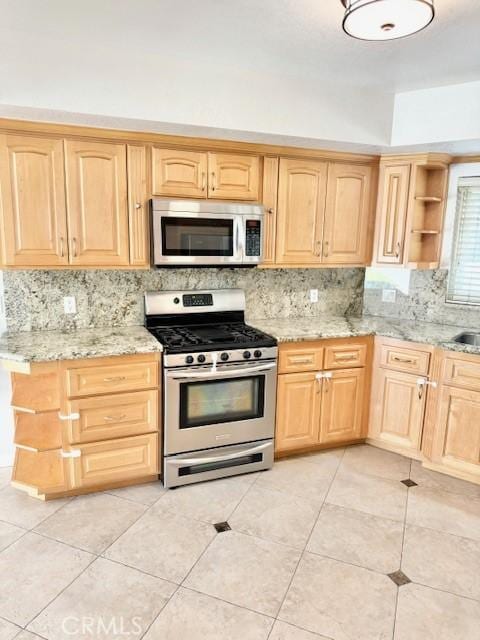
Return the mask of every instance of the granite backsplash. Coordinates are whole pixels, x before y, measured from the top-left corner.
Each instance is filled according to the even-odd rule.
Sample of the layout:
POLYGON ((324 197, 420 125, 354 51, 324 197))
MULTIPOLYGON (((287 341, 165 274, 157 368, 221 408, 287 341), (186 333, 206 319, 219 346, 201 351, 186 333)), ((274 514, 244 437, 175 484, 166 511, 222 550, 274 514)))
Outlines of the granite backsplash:
POLYGON ((143 295, 146 290, 241 288, 246 292, 247 317, 260 318, 312 317, 326 315, 361 315, 363 300, 364 269, 265 269, 204 268, 190 269, 126 270, 24 270, 3 272, 5 325, 8 331, 61 330, 95 327, 142 325, 144 316, 143 295), (77 314, 65 315, 63 307, 64 296, 76 296, 77 314), (310 303, 309 289, 318 289, 318 302, 310 303))
MULTIPOLYGON (((404 284, 396 284, 393 276, 398 275, 397 269, 382 270, 380 275, 385 277, 379 277, 378 270, 367 269, 364 294, 363 314, 409 320, 414 320, 461 326, 480 330, 480 307, 466 305, 447 303, 446 296, 448 277, 448 269, 424 270, 405 272, 406 279, 404 284), (382 301, 382 293, 384 289, 396 289, 396 302, 388 302, 382 301)), ((401 278, 396 277, 397 281, 401 283, 401 278)))

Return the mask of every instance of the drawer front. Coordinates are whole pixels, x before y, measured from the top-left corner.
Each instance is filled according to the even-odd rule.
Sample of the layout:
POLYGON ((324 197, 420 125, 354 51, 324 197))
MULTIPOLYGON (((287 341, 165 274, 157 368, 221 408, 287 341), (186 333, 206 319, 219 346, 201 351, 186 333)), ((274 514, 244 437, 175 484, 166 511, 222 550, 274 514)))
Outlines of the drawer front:
POLYGON ((338 346, 326 347, 325 352, 324 369, 339 369, 365 366, 366 362, 367 348, 366 344, 347 344, 338 346))
POLYGON ((78 418, 68 419, 68 435, 70 444, 88 442, 92 442, 135 435, 158 431, 159 414, 158 391, 152 390, 119 395, 94 397, 70 401, 67 404, 68 415, 78 415, 78 418))
POLYGON ((442 384, 447 384, 464 387, 474 390, 480 390, 480 357, 473 357, 476 359, 463 359, 446 356, 444 363, 444 368, 442 380, 442 384))
POLYGON ((68 397, 78 397, 152 388, 158 386, 158 362, 135 362, 129 363, 124 361, 123 363, 103 366, 74 368, 66 370, 66 391, 68 397))
POLYGON ((430 357, 429 353, 413 349, 401 347, 397 347, 381 344, 380 365, 387 368, 405 372, 427 375, 429 369, 430 357))
POLYGON ((121 481, 153 475, 158 473, 158 434, 149 434, 140 436, 111 440, 104 442, 81 445, 73 449, 77 457, 71 457, 73 471, 73 488, 81 488, 93 486, 99 486, 121 481))
POLYGON ((323 347, 303 347, 300 345, 293 348, 290 347, 280 348, 278 370, 279 373, 290 373, 308 371, 318 371, 322 369, 323 353, 323 347))

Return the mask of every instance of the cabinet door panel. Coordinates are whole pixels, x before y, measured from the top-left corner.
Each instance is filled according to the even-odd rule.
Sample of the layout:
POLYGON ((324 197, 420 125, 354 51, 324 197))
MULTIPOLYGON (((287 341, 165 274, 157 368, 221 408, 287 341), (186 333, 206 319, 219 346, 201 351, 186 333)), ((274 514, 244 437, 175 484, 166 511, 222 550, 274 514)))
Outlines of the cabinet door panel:
POLYGON ((480 392, 444 386, 440 389, 438 418, 434 438, 432 457, 432 461, 458 474, 465 473, 480 480, 480 392))
POLYGON ((277 226, 277 264, 307 264, 318 265, 321 261, 321 245, 323 230, 327 176, 327 164, 322 162, 281 159, 280 163, 277 226))
POLYGON ((258 156, 251 156, 230 154, 214 153, 208 153, 208 170, 209 174, 208 183, 208 197, 216 199, 249 200, 258 200, 259 194, 259 171, 260 165, 258 156))
POLYGON ((277 402, 277 416, 275 450, 280 451, 307 447, 318 443, 321 393, 321 388, 313 373, 284 374, 278 377, 277 402))
POLYGON ((324 378, 322 382, 322 399, 320 444, 358 439, 362 436, 362 431, 365 378, 365 369, 351 369, 334 371, 331 378, 324 378))
POLYGON ((129 228, 130 264, 137 266, 148 266, 150 262, 150 237, 148 181, 147 170, 147 148, 140 146, 128 145, 127 150, 128 194, 129 228))
POLYGON ((69 141, 65 143, 67 172, 66 176, 68 215, 70 238, 70 260, 73 265, 104 265, 121 266, 129 263, 128 218, 126 175, 126 146, 121 144, 109 144, 86 142, 69 141))
POLYGON ((1 206, 3 218, 2 251, 5 264, 13 266, 57 266, 68 264, 68 255, 63 156, 63 141, 24 136, 4 135, 0 137, 0 184, 1 206))
POLYGON ((279 162, 278 158, 266 157, 264 159, 263 186, 263 195, 262 199, 265 209, 264 225, 263 234, 264 239, 263 246, 263 256, 262 263, 267 264, 273 264, 275 260, 276 223, 277 209, 278 181, 279 162))
POLYGON ((417 376, 410 374, 379 368, 375 370, 372 387, 374 391, 372 402, 372 413, 369 432, 370 437, 382 441, 396 449, 401 449, 418 455, 421 445, 426 394, 423 389, 423 393, 417 384, 417 376))
POLYGON ((404 260, 404 253, 407 211, 408 207, 409 187, 411 168, 410 163, 391 166, 381 166, 379 180, 379 197, 377 211, 376 248, 376 262, 380 264, 402 264, 404 260))
POLYGON ((334 164, 329 164, 328 173, 327 192, 324 229, 323 254, 323 262, 330 264, 366 264, 368 260, 367 251, 367 236, 370 218, 371 184, 372 168, 367 166, 334 164))
POLYGON ((179 150, 173 150, 153 147, 152 152, 152 195, 203 198, 207 197, 207 153, 179 150))

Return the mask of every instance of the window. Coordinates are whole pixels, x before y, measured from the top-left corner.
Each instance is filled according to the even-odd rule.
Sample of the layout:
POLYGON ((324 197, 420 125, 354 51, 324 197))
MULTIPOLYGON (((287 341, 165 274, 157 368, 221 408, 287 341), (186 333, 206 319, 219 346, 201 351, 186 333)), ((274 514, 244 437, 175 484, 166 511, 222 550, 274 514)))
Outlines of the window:
POLYGON ((480 177, 458 178, 455 221, 449 278, 446 298, 447 302, 474 305, 480 305, 480 177))

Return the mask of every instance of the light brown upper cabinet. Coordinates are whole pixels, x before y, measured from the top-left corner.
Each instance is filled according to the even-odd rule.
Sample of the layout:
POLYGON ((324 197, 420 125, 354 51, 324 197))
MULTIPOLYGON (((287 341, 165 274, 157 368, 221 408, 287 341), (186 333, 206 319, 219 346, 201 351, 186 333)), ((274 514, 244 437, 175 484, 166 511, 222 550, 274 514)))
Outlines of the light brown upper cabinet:
POLYGON ((147 150, 144 146, 127 145, 127 172, 129 227, 130 264, 134 266, 148 266, 150 262, 150 232, 149 195, 147 161, 147 150))
POLYGON ((369 247, 368 236, 371 220, 372 179, 373 171, 372 166, 312 161, 280 159, 276 244, 276 264, 283 266, 364 265, 369 262, 369 247))
POLYGON ((129 265, 129 239, 126 170, 126 145, 119 144, 73 141, 65 141, 66 174, 66 187, 70 250, 70 260, 72 264, 93 265, 129 265))
POLYGON ((279 175, 277 225, 276 263, 283 265, 318 265, 321 261, 321 255, 328 166, 326 162, 285 159, 280 159, 279 175))
POLYGON ((206 153, 180 150, 172 150, 153 147, 152 152, 152 191, 154 196, 167 196, 201 198, 207 198, 207 182, 208 160, 206 153))
POLYGON ((368 233, 371 217, 371 186, 372 168, 367 166, 333 163, 328 166, 328 176, 323 241, 323 262, 327 264, 362 264, 368 262, 368 233))
POLYGON ((278 176, 279 168, 279 159, 276 157, 265 157, 263 171, 263 190, 262 188, 263 197, 262 201, 265 208, 265 212, 263 234, 263 264, 274 264, 275 260, 276 223, 277 211, 278 176))
POLYGON ((64 183, 63 145, 62 140, 11 135, 1 135, 0 140, 0 183, 2 224, 0 232, 2 243, 1 251, 3 263, 9 266, 25 267, 32 266, 59 266, 68 264, 67 228, 64 183))
POLYGON ((152 152, 152 177, 153 195, 162 196, 224 199, 229 200, 258 200, 259 196, 260 164, 259 156, 221 153, 213 153, 166 149, 153 147, 152 152))
POLYGON ((412 268, 436 268, 439 264, 449 164, 452 158, 445 154, 432 153, 412 156, 385 156, 381 158, 380 167, 373 263, 377 265, 401 266, 412 268))

